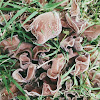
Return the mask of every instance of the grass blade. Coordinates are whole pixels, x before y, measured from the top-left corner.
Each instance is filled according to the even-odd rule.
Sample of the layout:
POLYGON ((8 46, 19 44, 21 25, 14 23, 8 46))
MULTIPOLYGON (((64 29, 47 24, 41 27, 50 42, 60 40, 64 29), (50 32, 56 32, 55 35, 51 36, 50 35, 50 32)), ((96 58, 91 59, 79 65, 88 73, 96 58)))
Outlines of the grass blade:
POLYGON ((16 11, 20 9, 16 8, 0 8, 0 10, 5 11, 16 11))
POLYGON ((36 11, 34 12, 23 22, 22 26, 32 18, 39 13, 36 11))
POLYGON ((68 74, 72 71, 75 66, 75 63, 68 72, 61 76, 61 79, 64 79, 67 75, 68 77, 68 74))
MULTIPOLYGON (((5 26, 2 31, 3 31, 8 27, 9 27, 10 24, 13 23, 14 20, 28 9, 27 8, 26 6, 25 8, 23 8, 16 13, 13 17, 5 26)), ((5 35, 5 34, 0 38, 4 39, 5 35)))
POLYGON ((4 75, 2 75, 2 79, 5 85, 5 87, 8 93, 9 93, 10 90, 7 84, 7 81, 4 75))
POLYGON ((7 24, 7 21, 4 15, 0 9, 0 12, 6 24, 7 24))
POLYGON ((67 1, 68 0, 62 0, 61 2, 53 3, 51 3, 51 2, 45 5, 44 4, 44 9, 47 10, 51 10, 57 7, 67 1))
POLYGON ((11 6, 15 8, 21 9, 22 7, 18 5, 9 3, 7 5, 11 6))
POLYGON ((0 3, 0 8, 2 5, 4 0, 1 0, 0 3))
POLYGON ((7 0, 9 1, 3 2, 3 6, 1 7, 6 7, 7 5, 10 1, 11 0, 7 0))
POLYGON ((16 86, 24 95, 25 93, 25 92, 19 84, 9 75, 6 76, 16 85, 16 86))

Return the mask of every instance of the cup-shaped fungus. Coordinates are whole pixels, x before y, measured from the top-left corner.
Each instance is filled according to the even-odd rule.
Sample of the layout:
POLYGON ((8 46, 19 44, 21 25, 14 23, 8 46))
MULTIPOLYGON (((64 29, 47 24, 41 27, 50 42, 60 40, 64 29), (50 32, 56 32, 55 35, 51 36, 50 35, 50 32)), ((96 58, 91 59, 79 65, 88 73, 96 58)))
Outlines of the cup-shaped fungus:
POLYGON ((95 88, 95 86, 96 84, 99 88, 100 86, 100 72, 94 71, 96 70, 91 70, 89 73, 89 77, 92 82, 95 88))
POLYGON ((58 54, 56 58, 53 59, 53 61, 52 65, 50 69, 48 69, 47 74, 48 77, 54 79, 56 79, 60 73, 65 64, 65 59, 63 55, 64 54, 58 54))
MULTIPOLYGON (((61 4, 62 7, 66 6, 68 4, 69 0, 66 0, 65 2, 61 4)), ((63 1, 61 0, 55 0, 56 3, 63 1)))
POLYGON ((83 39, 84 38, 80 37, 73 38, 73 36, 70 36, 66 38, 67 39, 62 40, 60 44, 61 48, 62 48, 67 52, 71 51, 67 48, 69 47, 73 47, 78 51, 82 51, 83 49, 82 45, 81 44, 81 43, 83 39))
POLYGON ((38 60, 38 53, 49 52, 50 51, 50 47, 46 46, 47 45, 43 45, 41 46, 35 46, 33 49, 33 60, 38 60))
POLYGON ((29 4, 33 1, 31 0, 23 0, 22 4, 23 3, 29 4))
POLYGON ((79 16, 80 14, 80 9, 78 5, 77 0, 73 0, 70 13, 72 18, 72 16, 79 16))
POLYGON ((66 82, 66 90, 70 90, 72 88, 73 82, 71 79, 68 79, 66 82))
POLYGON ((11 17, 9 14, 4 14, 4 17, 2 16, 0 16, 0 24, 3 25, 5 24, 5 22, 4 18, 5 18, 7 22, 11 17))
POLYGON ((94 25, 89 27, 84 31, 83 36, 84 36, 90 41, 96 39, 100 34, 100 25, 94 25))
POLYGON ((65 16, 67 21, 67 22, 70 28, 71 28, 78 34, 80 34, 87 26, 87 22, 84 22, 86 21, 79 19, 77 21, 75 17, 70 17, 68 13, 67 12, 65 16))
POLYGON ((30 63, 30 58, 26 56, 29 54, 25 53, 24 53, 19 56, 20 66, 22 69, 27 69, 31 62, 30 63))
POLYGON ((63 48, 66 52, 70 52, 69 51, 68 47, 73 47, 74 45, 75 39, 71 36, 67 37, 66 39, 62 40, 60 44, 61 48, 63 48))
POLYGON ((19 91, 15 84, 11 83, 10 84, 10 89, 9 87, 10 92, 8 93, 7 89, 5 87, 4 89, 0 91, 0 100, 10 100, 17 96, 19 91))
POLYGON ((76 38, 75 39, 74 48, 78 51, 82 51, 83 49, 82 45, 81 44, 81 43, 83 39, 82 37, 78 37, 76 38))
POLYGON ((30 53, 30 57, 31 56, 31 52, 30 49, 32 46, 33 45, 28 43, 22 42, 21 44, 20 40, 19 40, 17 35, 13 36, 12 38, 8 38, 0 42, 0 47, 3 48, 3 51, 8 50, 10 56, 11 55, 13 56, 12 57, 16 58, 16 56, 17 54, 22 52, 27 51, 30 53), (14 55, 12 55, 12 54, 13 54, 14 55))
POLYGON ((37 43, 42 44, 43 44, 50 39, 51 39, 57 36, 61 33, 62 29, 62 27, 59 15, 57 12, 47 12, 45 13, 40 15, 35 18, 31 25, 32 26, 32 30, 31 30, 33 35, 37 38, 37 43))
POLYGON ((42 95, 46 96, 50 95, 54 95, 58 92, 61 87, 61 83, 62 81, 60 76, 58 76, 57 83, 58 84, 52 84, 52 82, 50 83, 44 82, 43 85, 42 91, 42 95))
POLYGON ((34 64, 30 64, 28 67, 27 75, 24 79, 22 76, 19 72, 19 71, 23 71, 24 70, 20 68, 16 70, 12 73, 12 77, 18 82, 27 82, 34 78, 35 77, 36 65, 34 64))
POLYGON ((88 54, 85 55, 82 55, 77 57, 75 60, 76 63, 75 68, 75 72, 74 70, 75 75, 78 75, 86 71, 87 69, 88 71, 90 59, 90 55, 88 54))
POLYGON ((90 58, 91 62, 94 62, 97 57, 99 61, 100 58, 98 49, 97 51, 96 49, 95 51, 95 47, 91 45, 86 45, 88 46, 84 46, 84 50, 88 51, 90 54, 90 58))
POLYGON ((49 57, 44 57, 47 55, 45 53, 41 53, 39 58, 38 61, 39 65, 41 66, 41 64, 44 64, 42 67, 44 70, 48 70, 49 69, 51 65, 45 62, 51 61, 49 59, 49 57))
MULTIPOLYGON (((23 2, 21 3, 32 4, 33 0, 23 0, 23 2)), ((39 0, 37 1, 41 3, 40 4, 44 6, 47 2, 47 0, 39 0)))

